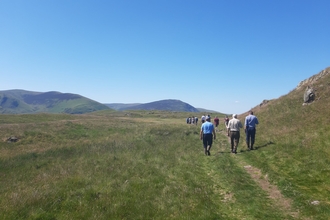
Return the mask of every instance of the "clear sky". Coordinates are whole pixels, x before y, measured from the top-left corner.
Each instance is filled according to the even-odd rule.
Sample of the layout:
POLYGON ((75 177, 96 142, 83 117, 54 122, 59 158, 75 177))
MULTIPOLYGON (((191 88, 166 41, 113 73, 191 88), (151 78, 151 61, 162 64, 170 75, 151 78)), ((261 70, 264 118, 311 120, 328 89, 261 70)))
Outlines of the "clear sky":
POLYGON ((102 103, 145 103, 167 99, 178 99, 195 107, 214 110, 224 113, 242 113, 259 104, 265 99, 274 99, 286 94, 292 90, 302 81, 330 66, 330 0, 324 0, 88 0, 0 0, 0 90, 21 89, 40 92, 54 91, 78 94, 102 103))

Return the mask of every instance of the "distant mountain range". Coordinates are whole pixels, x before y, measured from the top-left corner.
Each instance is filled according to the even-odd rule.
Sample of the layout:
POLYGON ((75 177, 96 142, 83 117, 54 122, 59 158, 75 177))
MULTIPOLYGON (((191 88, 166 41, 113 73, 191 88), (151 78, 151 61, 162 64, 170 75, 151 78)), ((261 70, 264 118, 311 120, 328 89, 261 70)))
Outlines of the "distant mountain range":
POLYGON ((10 90, 0 91, 0 114, 14 114, 37 113, 43 112, 50 113, 82 114, 111 108, 118 111, 131 110, 160 110, 167 111, 190 112, 216 112, 209 110, 196 108, 186 103, 179 100, 173 100, 173 99, 157 101, 143 104, 141 103, 128 104, 118 103, 103 104, 77 94, 54 92, 55 91, 45 92, 35 92, 16 89, 18 90, 10 90))
POLYGON ((178 100, 160 100, 162 101, 158 101, 145 104, 139 103, 132 103, 128 104, 120 103, 108 103, 106 104, 109 108, 120 111, 133 109, 148 110, 165 110, 169 108, 171 108, 173 112, 174 111, 181 111, 178 109, 184 107, 185 111, 183 112, 202 112, 215 113, 219 113, 219 112, 202 108, 196 108, 186 103, 182 102, 178 100), (167 106, 164 107, 165 103, 167 106))
POLYGON ((186 103, 179 100, 167 99, 169 100, 164 100, 141 104, 135 103, 137 104, 119 104, 121 103, 106 104, 108 107, 113 109, 122 111, 123 110, 160 110, 169 111, 190 112, 199 112, 199 110, 192 106, 186 103))

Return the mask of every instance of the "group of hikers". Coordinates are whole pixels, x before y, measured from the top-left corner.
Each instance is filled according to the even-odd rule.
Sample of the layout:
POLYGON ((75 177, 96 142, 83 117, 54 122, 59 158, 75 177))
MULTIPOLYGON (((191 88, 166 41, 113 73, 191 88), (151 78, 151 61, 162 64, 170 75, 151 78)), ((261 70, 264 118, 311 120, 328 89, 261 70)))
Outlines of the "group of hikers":
POLYGON ((192 116, 193 117, 189 117, 186 119, 186 123, 189 124, 193 124, 197 125, 198 123, 198 117, 192 116))
MULTIPOLYGON (((210 155, 210 151, 213 142, 216 138, 216 132, 219 125, 219 118, 215 117, 212 124, 210 115, 205 116, 203 115, 201 119, 202 123, 200 133, 200 138, 203 142, 203 144, 205 155, 210 155)), ((231 149, 231 153, 237 154, 237 148, 239 143, 240 135, 240 129, 243 128, 243 124, 241 122, 237 117, 237 114, 233 114, 231 119, 229 120, 228 116, 225 117, 224 122, 226 129, 227 136, 230 137, 231 149)), ((258 119, 253 113, 253 110, 249 111, 249 115, 245 117, 244 129, 246 136, 246 142, 248 150, 252 150, 255 142, 256 129, 256 125, 259 124, 258 119)), ((197 125, 198 118, 197 121, 195 119, 195 124, 197 125)))
MULTIPOLYGON (((187 117, 186 119, 186 123, 188 124, 192 124, 197 125, 198 123, 198 119, 199 121, 198 117, 194 116, 190 117, 187 117)), ((214 119, 214 125, 216 129, 217 129, 217 128, 219 124, 219 118, 216 116, 214 119)), ((210 115, 204 116, 206 115, 202 115, 201 118, 202 125, 206 120, 206 117, 210 117, 210 115)))

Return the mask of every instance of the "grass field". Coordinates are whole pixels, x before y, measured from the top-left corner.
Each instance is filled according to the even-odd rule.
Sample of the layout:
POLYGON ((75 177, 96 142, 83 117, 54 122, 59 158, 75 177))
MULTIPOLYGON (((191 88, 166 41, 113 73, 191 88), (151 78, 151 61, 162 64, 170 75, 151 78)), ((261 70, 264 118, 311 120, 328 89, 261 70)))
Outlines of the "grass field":
MULTIPOLYGON (((46 114, 22 115, 0 115, 0 186, 0 219, 229 219, 326 219, 329 215, 329 167, 323 167, 318 171, 318 162, 328 150, 316 153, 311 158, 309 149, 291 157, 294 143, 289 140, 280 140, 258 131, 255 151, 246 151, 242 137, 238 155, 231 154, 228 139, 224 134, 222 123, 211 151, 211 156, 205 156, 199 136, 200 125, 196 126, 185 124, 186 113, 134 111, 128 112, 102 111, 86 115, 46 114), (11 136, 20 138, 16 143, 9 143, 5 140, 11 136), (313 199, 322 201, 316 206, 310 203, 313 199), (312 172, 307 172, 308 168, 313 168, 312 172)), ((266 120, 261 114, 260 119, 264 124, 266 120)), ((329 157, 325 157, 323 162, 328 163, 329 157)))

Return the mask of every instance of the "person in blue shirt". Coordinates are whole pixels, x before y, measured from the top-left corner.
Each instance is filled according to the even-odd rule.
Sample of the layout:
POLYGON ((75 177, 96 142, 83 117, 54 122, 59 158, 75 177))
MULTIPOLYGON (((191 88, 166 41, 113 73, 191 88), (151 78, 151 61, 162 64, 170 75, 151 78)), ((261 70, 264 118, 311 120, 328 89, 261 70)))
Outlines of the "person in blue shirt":
POLYGON ((213 140, 213 139, 215 140, 216 139, 216 135, 215 130, 213 123, 211 123, 211 119, 210 116, 206 116, 206 121, 202 124, 200 134, 200 138, 203 142, 204 152, 205 150, 205 155, 211 156, 210 155, 210 150, 212 146, 213 140))
POLYGON ((253 110, 249 111, 249 115, 245 118, 245 125, 246 141, 247 146, 249 150, 253 150, 254 149, 253 146, 255 142, 256 129, 256 125, 259 124, 257 117, 253 115, 253 110))

